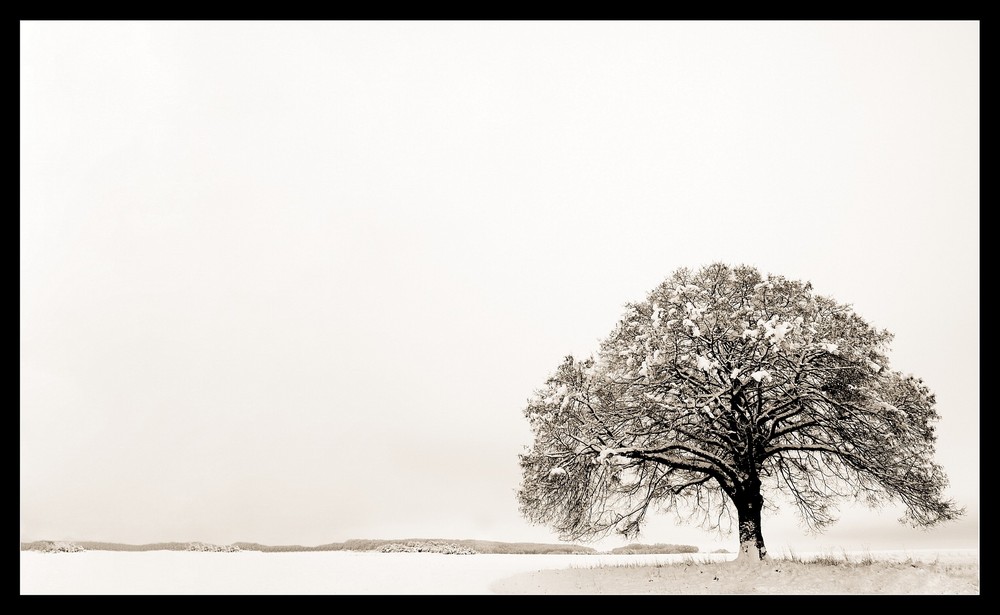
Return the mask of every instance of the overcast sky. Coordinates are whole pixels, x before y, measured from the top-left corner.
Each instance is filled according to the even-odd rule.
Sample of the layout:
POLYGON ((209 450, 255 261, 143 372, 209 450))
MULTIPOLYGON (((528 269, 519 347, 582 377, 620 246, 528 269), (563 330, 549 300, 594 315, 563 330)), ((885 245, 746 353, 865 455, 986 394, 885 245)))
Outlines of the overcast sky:
MULTIPOLYGON (((532 439, 521 409, 567 353, 589 354, 612 329, 627 301, 639 300, 674 270, 724 260, 807 281, 895 334, 892 367, 922 376, 939 400, 938 459, 951 477, 950 495, 969 509, 966 520, 928 533, 899 526, 899 510, 846 509, 842 522, 820 538, 809 538, 785 509, 764 517, 764 535, 771 549, 817 545, 889 547, 977 546, 979 511, 979 24, 975 22, 608 22, 338 22, 21 22, 20 47, 20 538, 146 542, 174 540, 316 544, 360 537, 436 537, 555 541, 553 533, 520 520, 515 497, 520 475, 516 457, 532 439)), ((676 525, 666 517, 651 524, 642 541, 736 547, 736 540, 676 525)))

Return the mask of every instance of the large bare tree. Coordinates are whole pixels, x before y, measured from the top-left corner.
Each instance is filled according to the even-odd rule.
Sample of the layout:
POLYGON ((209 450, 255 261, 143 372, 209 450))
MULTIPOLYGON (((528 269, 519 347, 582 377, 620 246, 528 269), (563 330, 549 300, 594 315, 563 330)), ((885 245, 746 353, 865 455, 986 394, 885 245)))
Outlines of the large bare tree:
POLYGON ((761 273, 751 267, 714 264, 695 271, 680 269, 639 303, 632 304, 595 356, 580 360, 568 356, 524 410, 534 433, 533 447, 520 458, 524 478, 518 495, 522 511, 529 520, 554 527, 564 539, 593 539, 615 532, 635 537, 651 509, 673 510, 705 527, 719 528, 736 518, 742 559, 767 557, 760 522, 766 494, 785 493, 809 528, 818 531, 833 522, 837 499, 851 496, 876 507, 894 500, 906 506, 903 520, 922 527, 957 518, 963 511, 942 495, 947 482, 941 467, 933 461, 935 398, 920 379, 891 370, 886 353, 891 334, 868 324, 848 306, 814 293, 810 284, 761 273))

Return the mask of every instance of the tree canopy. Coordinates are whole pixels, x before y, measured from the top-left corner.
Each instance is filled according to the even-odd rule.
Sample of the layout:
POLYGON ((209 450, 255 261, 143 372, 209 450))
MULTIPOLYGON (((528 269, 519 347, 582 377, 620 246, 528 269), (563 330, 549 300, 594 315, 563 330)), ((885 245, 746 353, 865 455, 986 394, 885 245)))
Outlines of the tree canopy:
POLYGON ((934 396, 920 379, 891 370, 887 353, 892 334, 868 324, 849 306, 814 293, 811 284, 763 274, 751 267, 713 264, 697 270, 679 269, 639 303, 627 304, 624 315, 593 357, 567 357, 523 410, 534 434, 533 446, 521 458, 523 478, 518 496, 522 512, 530 521, 551 526, 565 539, 594 539, 615 532, 630 538, 638 534, 650 510, 672 511, 706 528, 719 528, 736 518, 742 556, 760 559, 767 555, 759 523, 767 494, 784 494, 810 529, 819 531, 835 521, 837 500, 853 497, 875 507, 894 501, 905 505, 904 521, 922 527, 957 518, 963 511, 942 495, 948 479, 933 459, 937 415, 934 396))

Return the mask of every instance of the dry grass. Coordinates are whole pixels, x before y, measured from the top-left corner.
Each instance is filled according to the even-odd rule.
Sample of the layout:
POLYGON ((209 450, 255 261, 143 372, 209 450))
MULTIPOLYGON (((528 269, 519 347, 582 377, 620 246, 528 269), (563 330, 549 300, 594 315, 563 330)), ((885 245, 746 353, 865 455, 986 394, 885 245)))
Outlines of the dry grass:
POLYGON ((804 557, 793 553, 761 562, 721 561, 705 557, 686 557, 679 561, 646 565, 627 563, 541 571, 517 575, 494 584, 493 590, 499 593, 540 594, 979 594, 979 568, 978 557, 962 561, 924 561, 907 556, 884 559, 867 552, 855 553, 841 551, 804 557))

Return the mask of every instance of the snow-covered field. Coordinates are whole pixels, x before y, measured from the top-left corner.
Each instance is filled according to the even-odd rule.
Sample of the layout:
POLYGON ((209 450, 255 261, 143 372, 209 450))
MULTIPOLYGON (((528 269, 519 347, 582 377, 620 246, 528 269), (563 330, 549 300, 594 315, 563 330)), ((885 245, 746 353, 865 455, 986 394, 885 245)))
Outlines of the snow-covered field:
MULTIPOLYGON (((518 574, 555 569, 590 569, 602 566, 642 565, 689 561, 701 562, 725 562, 735 556, 724 554, 662 555, 451 555, 427 553, 321 552, 279 553, 243 552, 236 553, 162 552, 121 552, 95 551, 51 554, 25 551, 20 553, 20 590, 22 594, 487 594, 496 591, 498 582, 518 574)), ((978 550, 947 551, 870 552, 877 559, 901 559, 978 564, 978 550)), ((796 557, 809 557, 810 553, 796 553, 796 557)), ((847 554, 859 559, 866 554, 847 554)))

